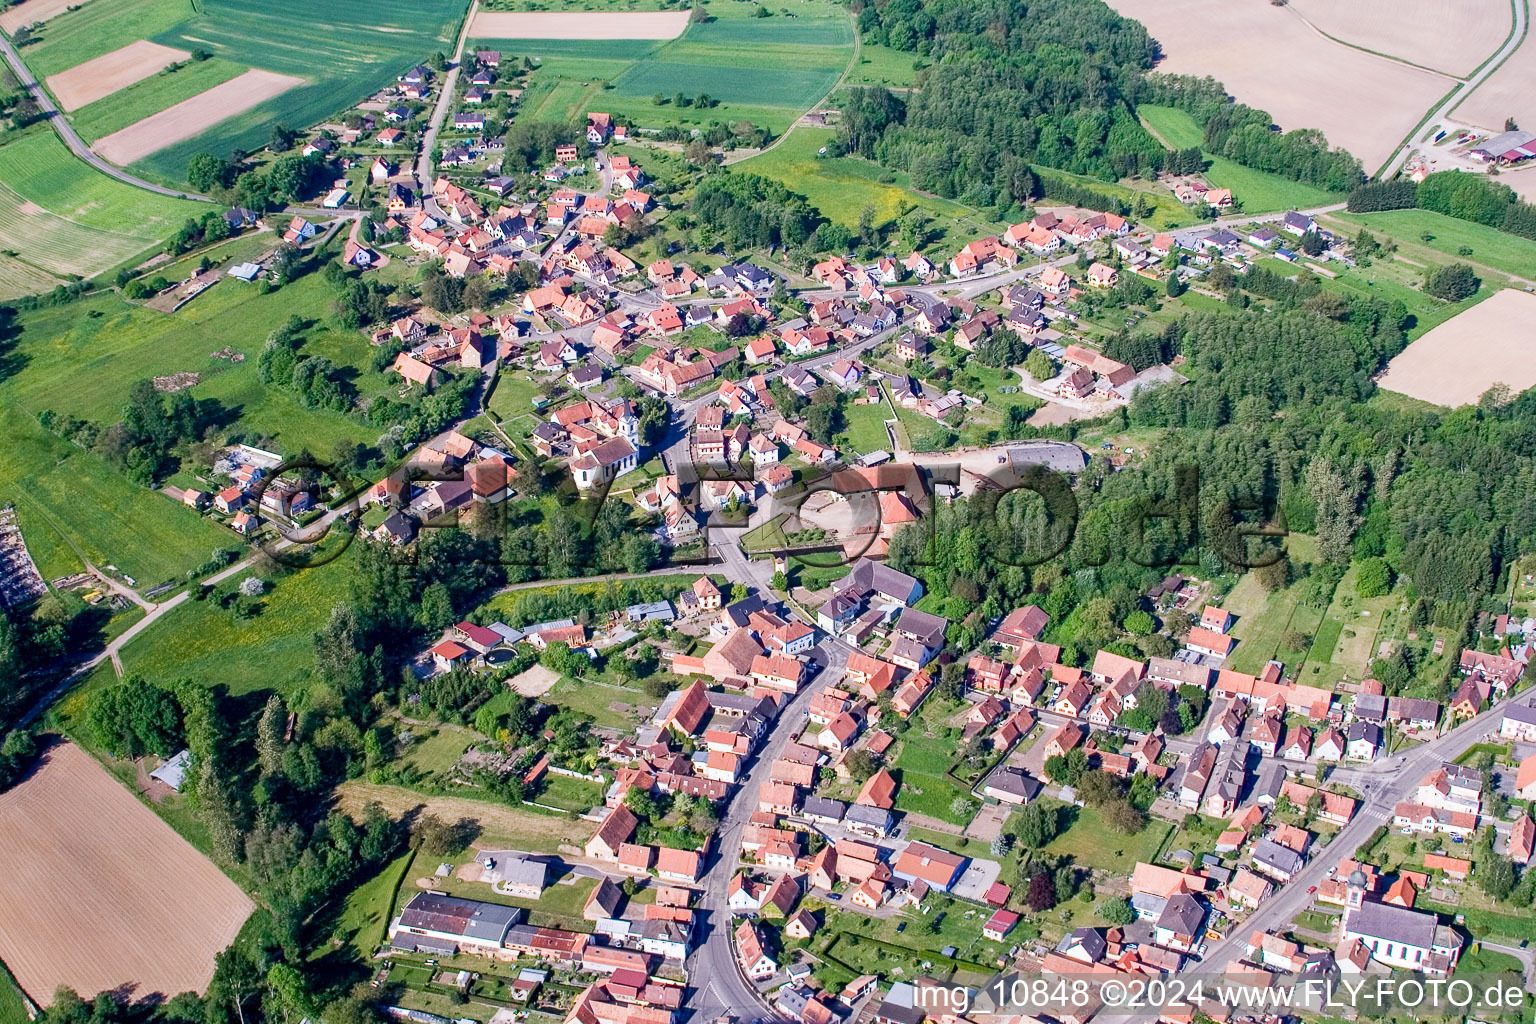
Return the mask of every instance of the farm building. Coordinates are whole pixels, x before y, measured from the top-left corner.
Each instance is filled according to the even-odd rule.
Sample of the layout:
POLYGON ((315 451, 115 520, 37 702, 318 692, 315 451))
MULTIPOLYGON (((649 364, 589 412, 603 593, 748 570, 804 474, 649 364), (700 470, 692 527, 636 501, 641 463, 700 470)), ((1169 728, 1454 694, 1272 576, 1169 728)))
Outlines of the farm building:
POLYGON ((451 954, 460 950, 488 955, 500 950, 510 928, 521 919, 521 909, 431 893, 418 893, 412 897, 389 927, 389 936, 394 947, 401 950, 451 954))

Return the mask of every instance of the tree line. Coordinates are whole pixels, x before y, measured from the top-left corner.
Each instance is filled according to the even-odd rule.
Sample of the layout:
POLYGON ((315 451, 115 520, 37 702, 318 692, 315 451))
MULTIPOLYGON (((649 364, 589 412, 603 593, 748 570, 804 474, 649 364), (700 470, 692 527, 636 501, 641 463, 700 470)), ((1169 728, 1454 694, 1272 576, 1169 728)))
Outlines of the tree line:
POLYGON ((1481 176, 1455 171, 1445 171, 1431 174, 1418 183, 1405 179, 1364 183, 1352 190, 1348 197, 1348 211, 1364 213, 1417 208, 1484 225, 1509 234, 1536 240, 1536 205, 1522 201, 1508 185, 1481 176))

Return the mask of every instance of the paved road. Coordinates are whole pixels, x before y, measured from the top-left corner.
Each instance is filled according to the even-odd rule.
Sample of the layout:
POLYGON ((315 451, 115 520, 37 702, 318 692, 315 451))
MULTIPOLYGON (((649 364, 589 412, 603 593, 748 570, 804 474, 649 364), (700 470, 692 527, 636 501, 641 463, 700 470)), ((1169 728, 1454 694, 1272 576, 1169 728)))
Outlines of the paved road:
MULTIPOLYGON (((1321 848, 1290 883, 1237 926, 1227 938, 1210 946, 1201 960, 1216 970, 1245 955, 1247 939, 1255 931, 1275 931, 1283 928, 1296 914, 1306 909, 1313 899, 1307 890, 1323 881, 1342 858, 1354 858, 1362 844, 1378 827, 1390 821, 1393 806, 1413 793, 1424 776, 1443 761, 1454 760, 1499 725, 1507 699, 1439 738, 1423 744, 1401 755, 1378 762, 1370 768, 1352 771, 1358 777, 1369 776, 1358 783, 1364 801, 1356 814, 1326 847, 1321 848)), ((1121 1024, 1140 1024, 1151 1019, 1144 1015, 1115 1018, 1121 1024)))
POLYGON ((152 183, 124 171, 95 154, 76 132, 54 103, 51 97, 37 81, 10 41, 0 35, 0 49, 20 84, 31 92, 35 100, 69 149, 78 157, 102 172, 125 183, 170 197, 212 202, 210 198, 194 192, 176 190, 152 183))
POLYGON ((479 0, 474 0, 464 20, 455 50, 451 57, 451 66, 444 74, 441 85, 441 92, 428 127, 422 139, 415 172, 423 199, 423 206, 431 212, 435 207, 431 191, 435 175, 433 152, 440 129, 450 109, 466 43, 478 8, 479 0))
POLYGON ((1499 49, 1473 74, 1455 87, 1439 105, 1417 126, 1401 148, 1388 162, 1377 176, 1382 179, 1390 178, 1398 171, 1411 152, 1417 147, 1417 138, 1437 123, 1449 118, 1453 110, 1507 61, 1523 43, 1528 19, 1527 0, 1513 0, 1514 15, 1511 32, 1499 49))

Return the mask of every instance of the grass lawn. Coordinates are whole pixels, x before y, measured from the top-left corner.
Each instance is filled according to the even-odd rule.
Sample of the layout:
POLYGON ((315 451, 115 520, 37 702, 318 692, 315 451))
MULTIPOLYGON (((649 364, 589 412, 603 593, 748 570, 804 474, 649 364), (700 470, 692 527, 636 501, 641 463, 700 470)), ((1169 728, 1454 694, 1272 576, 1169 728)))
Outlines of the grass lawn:
MULTIPOLYGON (((397 892, 410 873, 415 857, 414 849, 402 855, 369 880, 355 889, 347 898, 332 935, 332 942, 348 944, 356 951, 359 961, 366 963, 376 948, 387 940, 387 932, 397 892)), ((322 955, 328 951, 321 946, 316 955, 322 955)))
POLYGON ((238 620, 211 600, 189 600, 167 613, 162 622, 134 639, 120 652, 126 672, 142 674, 148 681, 167 686, 184 677, 226 686, 232 695, 271 690, 290 695, 315 676, 311 636, 327 621, 333 607, 349 595, 345 554, 337 562, 268 579, 271 587, 261 601, 259 614, 248 620, 238 620))
POLYGON ((915 77, 914 63, 920 61, 925 64, 929 62, 911 52, 899 50, 887 46, 863 42, 860 47, 858 59, 845 81, 848 86, 873 85, 882 85, 899 88, 910 87, 915 77))
POLYGON ((845 412, 847 427, 836 439, 839 445, 848 447, 860 454, 888 448, 890 444, 885 425, 886 419, 892 415, 890 407, 882 401, 878 404, 849 406, 845 412))
POLYGON ((1054 856, 1070 856, 1076 864, 1118 875, 1129 875, 1138 861, 1152 862, 1174 826, 1154 817, 1142 832, 1129 836, 1115 832, 1106 826, 1096 810, 1083 806, 1076 809, 1076 817, 1069 828, 1050 842, 1044 849, 1046 854, 1054 856))
POLYGON ((603 802, 603 787, 599 784, 586 780, 550 773, 546 778, 543 791, 536 798, 537 802, 576 812, 584 812, 603 802))
POLYGON ((1505 233, 1483 225, 1424 210, 1402 210, 1365 214, 1338 213, 1327 217, 1356 229, 1365 228, 1379 237, 1391 238, 1405 255, 1417 257, 1425 249, 1444 255, 1484 264, 1509 273, 1530 277, 1536 273, 1536 241, 1505 233), (1460 256, 1459 249, 1464 246, 1472 250, 1470 255, 1460 256), (1427 232, 1431 237, 1427 243, 1422 236, 1427 232))
MULTIPOLYGON (((628 730, 636 724, 638 719, 637 707, 653 705, 645 695, 635 690, 600 683, 590 679, 578 680, 567 677, 561 680, 541 698, 544 702, 572 709, 592 717, 596 725, 628 730)), ((589 802, 582 810, 593 805, 589 802)))
MULTIPOLYGON (((1226 158, 1207 154, 1208 168, 1203 177, 1214 187, 1231 189, 1237 202, 1250 214, 1327 205, 1340 199, 1338 194, 1265 172, 1251 169, 1226 158)), ((1177 108, 1143 105, 1136 110, 1143 123, 1174 148, 1186 148, 1202 145, 1204 132, 1189 114, 1177 108)))
POLYGON ((430 775, 435 775, 450 770, 468 747, 483 738, 471 729, 447 723, 426 725, 401 723, 399 732, 409 731, 412 742, 400 753, 400 759, 404 765, 430 775))
POLYGON ((832 129, 800 128, 771 150, 735 165, 741 170, 777 180, 805 197, 829 219, 855 229, 865 206, 873 208, 876 227, 892 222, 908 208, 918 208, 930 218, 929 238, 923 247, 940 246, 999 232, 1005 226, 987 220, 983 214, 961 204, 911 190, 904 175, 858 157, 820 158, 816 154, 836 136, 832 129))

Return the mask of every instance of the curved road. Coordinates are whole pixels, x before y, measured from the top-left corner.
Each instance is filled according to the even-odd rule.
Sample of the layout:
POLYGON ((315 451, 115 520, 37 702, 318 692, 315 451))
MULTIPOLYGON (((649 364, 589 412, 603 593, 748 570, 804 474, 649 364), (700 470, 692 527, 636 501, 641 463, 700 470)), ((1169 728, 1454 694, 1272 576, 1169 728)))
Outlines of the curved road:
POLYGON ((9 40, 0 35, 0 49, 20 84, 27 89, 68 148, 78 157, 96 169, 124 183, 173 198, 213 202, 209 197, 190 191, 180 191, 146 181, 106 161, 93 152, 74 130, 43 87, 36 80, 9 40))
POLYGON ((1387 163, 1377 177, 1384 180, 1393 176, 1416 147, 1416 140, 1427 127, 1449 118, 1456 107, 1497 70, 1520 48, 1526 36, 1528 13, 1526 0, 1513 0, 1513 20, 1511 32, 1499 49, 1474 72, 1451 91, 1444 100, 1418 123, 1395 155, 1387 163))

